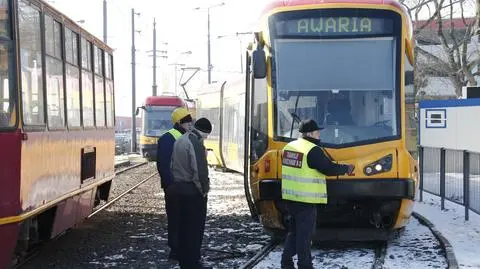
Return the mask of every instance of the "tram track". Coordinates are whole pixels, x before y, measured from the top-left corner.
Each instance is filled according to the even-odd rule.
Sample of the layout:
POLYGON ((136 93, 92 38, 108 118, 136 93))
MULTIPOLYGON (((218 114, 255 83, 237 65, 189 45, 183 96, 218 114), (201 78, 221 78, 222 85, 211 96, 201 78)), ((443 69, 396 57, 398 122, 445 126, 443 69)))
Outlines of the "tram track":
MULTIPOLYGON (((408 252, 419 252, 413 254, 421 256, 421 252, 425 249, 425 244, 412 242, 408 237, 402 240, 408 242, 409 246, 401 244, 397 241, 401 241, 403 234, 398 237, 385 241, 376 241, 357 243, 323 243, 317 248, 313 254, 315 268, 328 268, 334 266, 345 268, 349 268, 353 265, 354 267, 361 268, 381 269, 386 268, 407 268, 408 260, 408 252), (363 266, 357 266, 359 261, 363 266), (357 260, 362 258, 362 262, 357 260), (400 245, 401 250, 397 249, 400 245)), ((430 231, 430 236, 436 240, 441 251, 438 253, 446 259, 443 267, 431 266, 435 268, 459 269, 458 264, 449 242, 443 235, 434 228, 434 225, 421 215, 415 213, 411 216, 415 223, 424 227, 423 229, 430 231)), ((277 268, 280 262, 277 258, 281 255, 282 247, 278 242, 271 241, 261 249, 251 258, 239 267, 241 269, 250 269, 254 268, 263 269, 277 268)), ((421 236, 417 239, 420 243, 425 237, 421 236)))
MULTIPOLYGON (((10 267, 13 269, 21 269, 40 254, 43 248, 52 243, 60 239, 66 232, 66 231, 62 233, 51 239, 33 246, 27 254, 19 261, 15 263, 10 267)), ((145 178, 141 179, 137 184, 116 196, 110 201, 101 206, 94 210, 91 214, 87 216, 85 220, 87 220, 98 214, 114 204, 119 200, 124 197, 143 184, 158 174, 157 172, 151 174, 145 178)), ((129 171, 140 167, 149 163, 145 161, 143 162, 133 164, 121 169, 115 168, 115 177, 129 171)), ((123 164, 118 167, 122 167, 126 164, 123 164)))

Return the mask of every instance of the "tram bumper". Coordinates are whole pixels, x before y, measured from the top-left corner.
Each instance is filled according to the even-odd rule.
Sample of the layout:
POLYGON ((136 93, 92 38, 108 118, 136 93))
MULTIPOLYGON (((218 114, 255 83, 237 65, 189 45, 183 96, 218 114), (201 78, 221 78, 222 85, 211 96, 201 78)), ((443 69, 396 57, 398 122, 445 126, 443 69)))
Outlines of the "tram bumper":
MULTIPOLYGON (((367 199, 371 198, 376 199, 406 199, 413 200, 415 193, 415 182, 411 179, 353 179, 351 180, 327 180, 327 192, 329 203, 341 199, 367 199)), ((260 200, 281 200, 281 180, 274 179, 268 180, 259 181, 259 190, 260 200)))
MULTIPOLYGON (((404 204, 411 204, 415 194, 415 182, 411 179, 356 179, 352 180, 327 180, 327 186, 328 204, 318 204, 317 225, 317 241, 332 240, 358 241, 369 240, 383 240, 389 232, 401 227, 397 225, 397 221, 404 215, 404 204)), ((282 226, 288 227, 288 213, 286 209, 286 202, 281 197, 281 180, 264 180, 259 183, 259 203, 272 201, 282 220, 282 226)), ((272 214, 265 211, 267 215, 272 214)))
POLYGON ((157 156, 157 145, 155 144, 141 144, 140 147, 140 149, 142 156, 151 160, 156 160, 157 156))

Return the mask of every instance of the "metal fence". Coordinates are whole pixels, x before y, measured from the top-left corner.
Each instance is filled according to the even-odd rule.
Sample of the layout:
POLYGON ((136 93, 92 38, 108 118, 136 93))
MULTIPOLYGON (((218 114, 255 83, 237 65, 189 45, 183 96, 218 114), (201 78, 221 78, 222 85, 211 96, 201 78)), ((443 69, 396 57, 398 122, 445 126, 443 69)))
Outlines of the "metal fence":
POLYGON ((441 208, 444 209, 446 200, 465 206, 465 220, 469 220, 469 209, 480 215, 480 153, 441 148, 419 147, 420 185, 419 183, 420 193, 420 201, 423 200, 422 190, 434 195, 440 196, 441 200, 441 208))

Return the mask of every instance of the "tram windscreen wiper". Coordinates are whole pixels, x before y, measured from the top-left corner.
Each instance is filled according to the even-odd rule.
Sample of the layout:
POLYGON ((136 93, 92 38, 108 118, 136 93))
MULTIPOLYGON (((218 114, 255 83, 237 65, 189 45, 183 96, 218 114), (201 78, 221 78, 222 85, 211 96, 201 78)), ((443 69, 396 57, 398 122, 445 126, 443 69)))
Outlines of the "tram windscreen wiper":
POLYGON ((292 138, 293 134, 293 129, 295 120, 296 118, 298 122, 300 122, 300 118, 296 113, 298 105, 300 95, 300 91, 298 91, 298 92, 295 104, 294 111, 295 112, 290 113, 292 116, 292 121, 290 134, 290 138, 292 138))

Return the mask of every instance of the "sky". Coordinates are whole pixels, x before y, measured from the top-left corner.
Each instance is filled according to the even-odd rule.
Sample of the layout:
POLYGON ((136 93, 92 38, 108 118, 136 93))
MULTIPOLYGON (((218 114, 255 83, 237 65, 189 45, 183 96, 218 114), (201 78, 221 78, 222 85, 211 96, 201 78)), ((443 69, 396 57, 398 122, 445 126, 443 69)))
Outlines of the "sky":
MULTIPOLYGON (((168 59, 157 58, 157 76, 158 94, 165 92, 183 92, 180 86, 175 87, 175 81, 180 79, 182 72, 179 65, 176 73, 174 63, 183 64, 187 67, 198 67, 203 70, 196 74, 186 87, 190 96, 195 96, 195 90, 207 85, 207 16, 206 7, 221 4, 222 0, 180 0, 176 1, 156 0, 107 0, 108 20, 107 44, 114 49, 115 94, 116 116, 130 116, 132 111, 131 32, 131 13, 133 7, 136 13, 135 20, 136 66, 136 106, 140 106, 147 96, 152 95, 153 66, 153 58, 149 56, 153 47, 153 17, 157 20, 157 50, 168 50, 168 59), (195 10, 196 6, 204 9, 195 10), (185 54, 189 50, 192 54, 185 54)), ((226 5, 210 8, 211 36, 212 81, 219 81, 240 75, 241 67, 240 59, 244 58, 244 49, 252 39, 252 35, 241 36, 241 41, 236 37, 235 32, 246 32, 255 29, 255 22, 261 9, 268 0, 223 0, 226 5)), ((81 26, 99 38, 103 39, 103 0, 45 0, 75 21, 82 21, 81 26)), ((471 16, 475 9, 473 0, 467 0, 468 4, 464 12, 471 16)), ((425 19, 429 15, 426 7, 421 13, 421 19, 425 19)), ((189 70, 181 81, 185 81, 193 72, 189 70)), ((412 5, 421 0, 411 0, 406 3, 412 5)), ((461 9, 455 6, 454 10, 457 14, 461 9)))
MULTIPOLYGON (((114 57, 116 116, 130 116, 132 107, 131 99, 132 93, 131 48, 132 44, 131 35, 132 8, 141 15, 135 15, 135 29, 140 32, 135 33, 136 61, 136 105, 140 106, 147 96, 152 95, 153 73, 152 67, 153 63, 152 53, 147 51, 153 50, 153 19, 156 18, 157 26, 157 50, 168 50, 168 59, 162 58, 157 58, 157 78, 158 92, 175 92, 175 63, 183 64, 187 67, 198 67, 202 69, 189 83, 186 87, 190 95, 194 94, 195 89, 206 84, 207 80, 207 9, 193 10, 197 7, 204 8, 222 3, 222 0, 188 0, 176 1, 154 0, 107 0, 107 44, 114 49, 114 57), (185 54, 189 50, 192 54, 185 54)), ((242 32, 251 31, 258 13, 252 11, 255 6, 262 6, 266 0, 224 0, 225 5, 216 7, 210 9, 211 37, 211 61, 213 66, 212 81, 218 81, 236 75, 240 75, 241 69, 240 59, 241 47, 245 47, 252 38, 251 34, 241 37, 241 43, 235 32, 242 32)), ((64 14, 80 24, 84 28, 98 38, 103 39, 103 0, 84 0, 80 1, 66 0, 49 0, 48 2, 64 14)), ((181 77, 182 71, 178 65, 177 80, 181 77)), ((192 73, 186 72, 182 82, 192 73)), ((177 86, 177 91, 182 92, 181 87, 177 86)))

